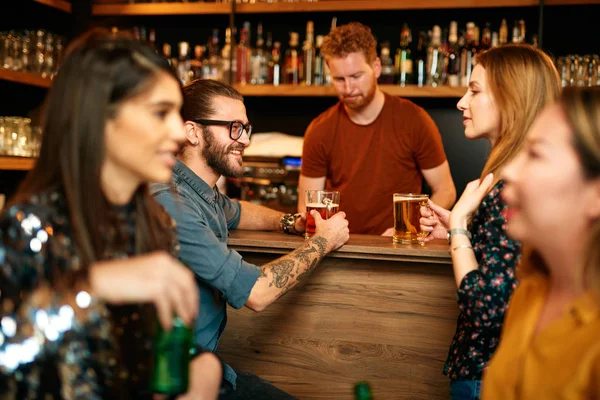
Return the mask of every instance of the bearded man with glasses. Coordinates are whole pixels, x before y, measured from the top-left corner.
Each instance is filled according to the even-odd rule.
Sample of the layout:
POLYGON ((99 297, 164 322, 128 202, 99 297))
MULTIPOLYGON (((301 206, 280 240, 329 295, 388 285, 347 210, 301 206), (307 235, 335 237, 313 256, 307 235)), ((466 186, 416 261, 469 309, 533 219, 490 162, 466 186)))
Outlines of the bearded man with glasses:
MULTIPOLYGON (((176 222, 182 262, 195 273, 200 295, 201 311, 195 322, 194 333, 196 344, 214 352, 226 325, 227 304, 238 309, 245 306, 257 312, 261 312, 299 282, 299 277, 306 276, 327 254, 343 245, 349 238, 348 222, 343 211, 326 220, 322 220, 317 212, 313 212, 316 222, 316 234, 293 252, 261 266, 253 265, 243 260, 240 254, 227 248, 228 232, 233 229, 281 231, 292 234, 302 234, 305 229, 306 216, 302 214, 290 215, 248 202, 233 200, 218 191, 216 184, 219 177, 241 177, 243 173, 242 155, 250 142, 253 127, 248 121, 242 95, 233 88, 217 81, 201 79, 190 82, 183 88, 184 98, 183 116, 187 140, 173 169, 173 185, 159 184, 152 186, 152 193, 176 222)), ((224 363, 224 377, 231 388, 218 399, 293 399, 293 397, 251 373, 236 371, 224 363)))

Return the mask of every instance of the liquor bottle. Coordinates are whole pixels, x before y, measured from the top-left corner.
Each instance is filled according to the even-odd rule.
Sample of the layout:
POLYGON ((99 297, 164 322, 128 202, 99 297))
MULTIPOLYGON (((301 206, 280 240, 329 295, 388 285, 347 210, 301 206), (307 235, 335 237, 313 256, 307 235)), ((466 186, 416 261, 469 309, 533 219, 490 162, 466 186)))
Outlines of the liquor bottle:
POLYGON ((203 76, 203 62, 204 46, 200 45, 196 45, 194 48, 194 58, 190 62, 190 64, 192 79, 201 79, 203 76))
POLYGON ((167 43, 164 43, 162 47, 163 55, 169 62, 170 65, 174 68, 176 68, 176 59, 172 58, 172 54, 171 45, 167 43))
POLYGON ((178 42, 179 56, 177 64, 177 69, 178 75, 180 80, 183 85, 187 84, 191 80, 190 77, 191 67, 188 53, 189 51, 189 42, 178 42))
POLYGON ((247 36, 247 31, 245 27, 240 30, 240 40, 238 46, 237 44, 236 53, 237 62, 236 81, 238 83, 245 84, 249 82, 249 71, 248 64, 249 50, 246 44, 247 36))
POLYGON ((257 35, 256 48, 252 52, 250 66, 250 84, 265 84, 267 80, 268 70, 267 60, 266 53, 264 48, 264 44, 263 31, 262 24, 259 23, 257 27, 257 35))
POLYGON ((151 28, 149 32, 148 41, 149 45, 154 49, 156 49, 156 32, 154 28, 151 28))
POLYGON ((324 39, 324 35, 318 35, 316 38, 316 46, 314 68, 314 85, 324 85, 324 72, 325 62, 320 49, 324 39))
POLYGON ((458 45, 458 25, 456 21, 452 21, 449 28, 448 45, 448 53, 447 76, 447 81, 448 85, 454 87, 459 86, 460 62, 460 53, 458 45))
POLYGON ((522 42, 521 33, 521 31, 517 20, 515 20, 514 23, 512 31, 512 43, 517 44, 522 42))
POLYGON ((499 45, 503 45, 507 43, 508 41, 508 27, 506 19, 503 19, 500 26, 499 31, 499 45))
POLYGON ((173 325, 170 331, 165 331, 158 323, 154 343, 154 365, 151 384, 151 391, 157 393, 169 396, 174 396, 185 393, 187 391, 189 379, 189 370, 190 352, 192 348, 192 331, 190 327, 187 327, 179 317, 175 316, 173 320, 173 325))
POLYGON ((354 389, 354 399, 357 400, 373 400, 373 396, 369 384, 365 381, 360 381, 355 384, 354 389))
POLYGON ((397 82, 402 86, 404 86, 411 83, 413 79, 413 64, 411 51, 409 47, 411 40, 411 32, 407 24, 404 23, 401 30, 400 37, 400 47, 396 50, 395 64, 395 68, 397 76, 397 82))
POLYGON ((525 43, 526 41, 526 29, 525 22, 522 18, 520 21, 519 19, 519 29, 520 43, 525 43))
POLYGON ((290 37, 289 46, 285 53, 285 65, 284 84, 299 84, 299 67, 301 63, 301 57, 298 52, 297 45, 298 47, 298 38, 299 36, 297 32, 290 32, 290 37))
POLYGON ((473 31, 473 46, 479 53, 480 47, 480 30, 478 26, 476 25, 475 24, 473 31))
POLYGON ((487 22, 483 31, 480 47, 480 50, 483 51, 489 50, 491 48, 492 36, 491 31, 490 24, 491 23, 487 22))
POLYGON ((209 76, 204 77, 210 79, 218 80, 222 81, 223 77, 222 70, 222 63, 220 55, 219 46, 219 29, 213 29, 213 33, 211 38, 209 39, 208 52, 208 58, 209 62, 210 70, 209 76))
MULTIPOLYGON (((232 53, 231 38, 231 28, 227 27, 225 33, 225 44, 221 51, 221 63, 222 79, 224 83, 230 84, 232 83, 232 75, 231 71, 232 61, 231 57, 232 53)), ((236 63, 235 56, 234 57, 233 63, 236 63)), ((235 51, 233 54, 235 55, 235 51)))
POLYGON ((314 65, 315 59, 314 36, 314 25, 313 21, 308 21, 306 28, 306 37, 303 48, 302 69, 302 77, 303 83, 309 86, 314 84, 314 65))
POLYGON ((271 55, 271 59, 269 63, 269 82, 273 84, 274 86, 278 86, 281 82, 281 43, 277 41, 274 42, 272 51, 271 55))
POLYGON ((435 25, 432 32, 432 39, 427 49, 427 63, 426 84, 429 86, 437 86, 441 84, 444 64, 444 54, 441 42, 441 26, 435 25))
POLYGON ((141 26, 139 29, 139 40, 140 40, 145 43, 148 41, 147 29, 145 26, 141 26))
POLYGON ((427 34, 422 31, 419 33, 419 37, 415 53, 416 77, 416 84, 420 87, 425 84, 426 77, 426 73, 427 43, 427 34))
POLYGON ((385 42, 381 44, 380 62, 381 60, 381 73, 378 81, 381 84, 394 84, 394 67, 392 59, 390 56, 390 46, 389 42, 385 42))
POLYGON ((498 32, 492 32, 490 49, 491 48, 498 47, 499 45, 499 36, 498 32))
POLYGON ((265 51, 266 71, 266 79, 265 83, 270 84, 272 84, 272 78, 270 69, 271 67, 273 48, 273 43, 272 34, 271 32, 267 32, 266 38, 267 37, 265 45, 266 45, 265 51))
POLYGON ((474 45, 474 33, 475 26, 476 25, 472 22, 467 23, 466 39, 466 43, 461 52, 460 86, 468 86, 473 67, 474 67, 475 58, 477 53, 477 49, 474 45))

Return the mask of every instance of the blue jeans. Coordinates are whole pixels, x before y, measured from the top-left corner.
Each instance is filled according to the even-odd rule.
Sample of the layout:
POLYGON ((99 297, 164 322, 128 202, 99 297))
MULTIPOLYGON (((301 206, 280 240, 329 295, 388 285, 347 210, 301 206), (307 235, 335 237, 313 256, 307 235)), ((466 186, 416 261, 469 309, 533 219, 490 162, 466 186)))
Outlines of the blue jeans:
POLYGON ((236 370, 237 377, 236 384, 236 390, 233 390, 230 384, 226 381, 227 390, 219 396, 219 400, 298 400, 295 397, 283 391, 266 381, 253 374, 236 370))
POLYGON ((478 400, 480 396, 481 384, 481 380, 464 381, 450 381, 450 396, 451 400, 478 400))

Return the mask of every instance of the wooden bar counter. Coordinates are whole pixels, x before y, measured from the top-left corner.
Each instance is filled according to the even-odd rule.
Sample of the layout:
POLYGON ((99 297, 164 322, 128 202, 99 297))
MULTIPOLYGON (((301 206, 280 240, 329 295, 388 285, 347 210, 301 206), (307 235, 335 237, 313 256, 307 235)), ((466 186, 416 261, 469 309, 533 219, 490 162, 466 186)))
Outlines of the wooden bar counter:
MULTIPOLYGON (((454 332, 457 315, 456 292, 448 246, 444 241, 435 241, 424 246, 393 244, 391 238, 366 235, 352 235, 347 244, 328 256, 313 272, 308 280, 295 288, 260 314, 247 309, 237 310, 229 308, 227 328, 219 346, 219 355, 234 368, 256 374, 301 399, 353 399, 352 385, 361 379, 370 382, 375 400, 402 399, 449 399, 449 380, 441 373, 454 332)), ((261 265, 293 250, 302 243, 304 238, 269 232, 232 231, 229 241, 230 248, 239 251, 248 262, 261 265)))

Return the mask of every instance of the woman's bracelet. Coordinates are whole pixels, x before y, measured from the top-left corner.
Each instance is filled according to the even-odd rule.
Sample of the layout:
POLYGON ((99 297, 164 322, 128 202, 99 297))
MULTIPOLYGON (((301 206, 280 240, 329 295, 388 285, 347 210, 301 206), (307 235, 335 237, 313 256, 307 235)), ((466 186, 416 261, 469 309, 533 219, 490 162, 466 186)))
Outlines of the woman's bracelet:
POLYGON ((452 251, 462 248, 472 249, 474 248, 470 245, 461 245, 457 246, 451 248, 452 251))

